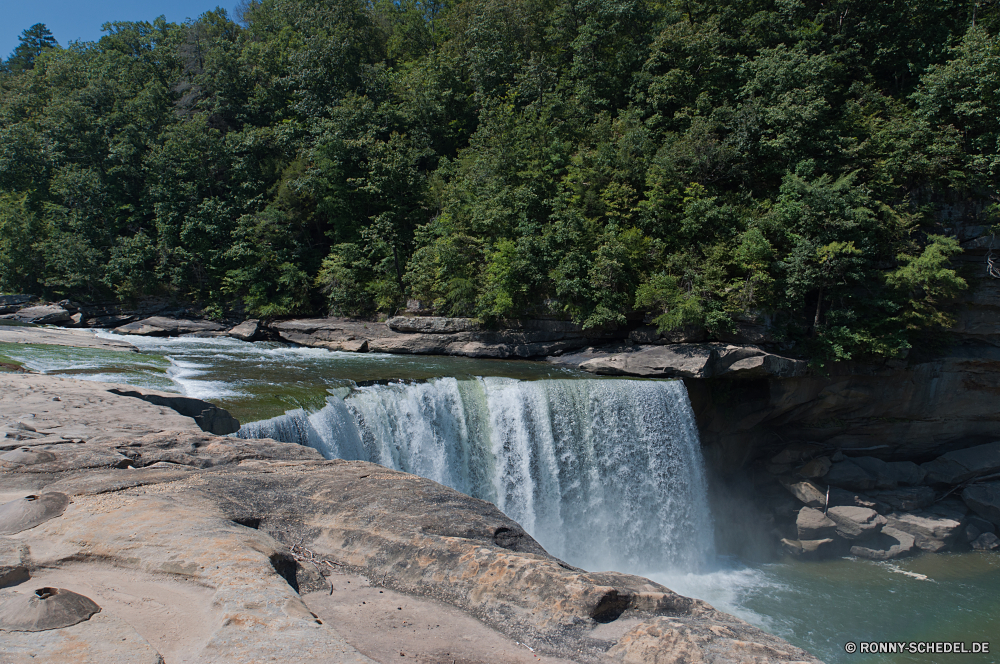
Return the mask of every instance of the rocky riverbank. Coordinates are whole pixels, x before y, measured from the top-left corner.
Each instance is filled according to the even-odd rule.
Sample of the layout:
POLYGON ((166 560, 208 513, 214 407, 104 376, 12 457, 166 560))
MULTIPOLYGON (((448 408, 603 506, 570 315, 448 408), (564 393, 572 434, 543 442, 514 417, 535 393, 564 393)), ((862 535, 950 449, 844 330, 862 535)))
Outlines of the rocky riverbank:
POLYGON ((804 652, 737 619, 645 579, 624 574, 583 572, 554 558, 495 507, 427 480, 362 462, 326 461, 310 448, 274 442, 220 437, 203 431, 205 424, 177 412, 192 404, 162 402, 169 395, 54 377, 4 374, 0 412, 0 654, 5 662, 191 662, 335 661, 510 662, 817 661, 804 652), (359 615, 342 632, 337 616, 359 615))

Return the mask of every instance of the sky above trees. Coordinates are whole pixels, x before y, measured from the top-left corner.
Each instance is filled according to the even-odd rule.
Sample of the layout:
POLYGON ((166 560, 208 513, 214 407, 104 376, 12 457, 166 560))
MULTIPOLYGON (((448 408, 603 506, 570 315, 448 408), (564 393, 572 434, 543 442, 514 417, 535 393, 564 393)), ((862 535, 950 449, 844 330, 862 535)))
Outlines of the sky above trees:
POLYGON ((83 2, 67 0, 34 0, 30 2, 16 2, 12 1, 4 3, 2 27, 0 31, 0 57, 6 59, 19 44, 18 38, 22 31, 38 23, 45 24, 59 43, 64 46, 73 41, 94 41, 102 37, 101 26, 108 21, 151 21, 158 16, 165 15, 168 21, 181 23, 187 18, 195 18, 219 5, 231 11, 236 1, 223 0, 217 3, 210 0, 103 0, 99 2, 83 2))

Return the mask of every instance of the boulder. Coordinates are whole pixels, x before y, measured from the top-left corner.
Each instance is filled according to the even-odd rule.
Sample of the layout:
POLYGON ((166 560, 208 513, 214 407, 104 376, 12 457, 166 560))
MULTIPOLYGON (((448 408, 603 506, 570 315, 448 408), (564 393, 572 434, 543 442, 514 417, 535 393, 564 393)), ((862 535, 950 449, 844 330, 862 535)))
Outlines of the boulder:
POLYGON ((782 539, 781 544, 785 551, 794 556, 806 560, 816 560, 831 557, 836 555, 840 552, 840 547, 837 541, 831 538, 826 538, 817 540, 800 540, 782 539))
POLYGON ((808 507, 817 508, 823 508, 826 504, 827 494, 826 490, 822 489, 815 483, 807 480, 798 482, 782 482, 783 486, 796 498, 808 507))
POLYGON ((850 550, 851 555, 872 560, 885 560, 897 558, 911 553, 915 547, 915 541, 912 535, 904 531, 885 526, 875 537, 852 546, 850 550))
POLYGON ((865 539, 879 533, 882 528, 887 522, 886 518, 878 514, 875 510, 862 507, 846 506, 836 506, 827 509, 827 516, 836 523, 836 533, 848 540, 856 540, 865 539))
POLYGON ((228 330, 228 336, 236 338, 245 341, 252 341, 256 340, 262 336, 262 330, 260 321, 255 319, 249 319, 228 330))
POLYGON ((814 457, 823 450, 822 446, 811 443, 798 443, 787 446, 770 459, 772 464, 795 464, 804 462, 814 457))
POLYGON ((875 478, 860 466, 849 460, 833 463, 830 469, 824 477, 825 482, 841 488, 859 491, 866 491, 875 487, 875 478))
POLYGON ((113 329, 125 325, 134 321, 136 317, 134 315, 118 314, 107 314, 105 315, 97 315, 86 319, 86 326, 92 328, 113 329))
POLYGON ((874 510, 882 514, 889 512, 890 510, 889 506, 879 501, 875 500, 869 495, 853 491, 849 491, 835 487, 830 487, 829 492, 829 507, 842 506, 861 507, 874 510))
POLYGON ((821 510, 809 507, 803 507, 799 512, 796 519, 797 536, 799 540, 818 540, 835 537, 837 529, 837 524, 826 516, 821 510))
POLYGON ((428 316, 424 317, 410 317, 398 316, 387 319, 386 324, 393 331, 404 333, 447 334, 478 330, 482 327, 481 321, 473 318, 452 318, 428 316))
POLYGON ((966 518, 966 529, 973 529, 976 531, 976 535, 968 539, 974 539, 980 534, 986 532, 996 532, 996 526, 989 521, 975 515, 968 515, 966 518))
POLYGON ((579 365, 582 370, 601 375, 629 375, 647 377, 703 378, 711 376, 711 362, 713 358, 713 344, 679 344, 666 346, 644 347, 631 352, 620 353, 587 361, 579 365))
POLYGON ((932 483, 955 485, 976 477, 982 477, 1000 472, 1000 441, 949 452, 932 461, 922 464, 922 468, 927 472, 926 481, 932 483))
POLYGON ((886 462, 886 470, 898 485, 905 485, 914 486, 922 484, 926 476, 926 471, 917 464, 911 461, 898 461, 896 462, 886 462))
POLYGON ((19 309, 16 313, 8 315, 8 317, 18 321, 37 325, 58 324, 70 322, 72 316, 71 312, 60 306, 56 305, 38 305, 19 309))
POLYGON ((928 509, 916 512, 892 515, 888 517, 888 525, 893 528, 907 532, 914 536, 916 546, 923 551, 938 552, 948 549, 964 531, 964 518, 967 511, 958 502, 943 501, 928 509))
POLYGON ((1000 538, 995 534, 991 532, 983 533, 971 543, 972 548, 979 551, 996 550, 1000 547, 1000 538))
POLYGON ((971 485, 963 490, 962 499, 969 508, 980 517, 996 525, 1000 525, 1000 481, 988 483, 971 485))
POLYGON ((828 472, 832 465, 831 458, 824 456, 812 460, 797 470, 797 472, 800 476, 811 479, 816 479, 824 477, 828 472))
POLYGON ((936 497, 935 491, 929 487, 922 486, 904 487, 886 491, 875 491, 867 494, 872 500, 883 504, 896 511, 907 512, 918 510, 928 507, 933 503, 936 497))
POLYGON ((854 457, 850 459, 853 463, 860 467, 875 479, 874 489, 894 489, 897 485, 895 474, 888 468, 888 464, 884 461, 875 457, 869 456, 862 456, 860 457, 854 457))
POLYGON ((221 325, 211 321, 170 318, 161 316, 155 316, 124 325, 116 328, 116 332, 124 334, 131 334, 143 336, 161 336, 168 337, 193 334, 220 332, 226 329, 221 325))

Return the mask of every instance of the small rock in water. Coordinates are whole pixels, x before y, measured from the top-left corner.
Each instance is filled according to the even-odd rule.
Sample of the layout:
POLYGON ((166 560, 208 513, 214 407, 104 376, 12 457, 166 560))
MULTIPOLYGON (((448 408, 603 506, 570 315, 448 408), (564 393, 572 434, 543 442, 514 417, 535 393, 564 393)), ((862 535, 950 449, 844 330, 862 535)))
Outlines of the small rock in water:
POLYGON ((996 550, 1000 545, 1000 539, 996 534, 989 532, 985 533, 982 533, 977 539, 972 542, 972 549, 983 551, 988 550, 996 550))

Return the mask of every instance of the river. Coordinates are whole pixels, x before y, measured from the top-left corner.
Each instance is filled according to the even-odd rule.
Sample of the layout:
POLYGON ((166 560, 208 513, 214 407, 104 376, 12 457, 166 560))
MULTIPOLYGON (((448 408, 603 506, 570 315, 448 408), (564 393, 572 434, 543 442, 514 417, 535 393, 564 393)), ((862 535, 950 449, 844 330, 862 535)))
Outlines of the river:
POLYGON ((715 555, 703 462, 686 392, 681 382, 605 378, 537 362, 330 352, 271 343, 248 343, 227 339, 125 337, 143 354, 46 346, 0 345, 0 354, 35 371, 154 388, 209 400, 228 409, 245 424, 239 436, 265 436, 311 445, 329 457, 364 459, 425 476, 494 503, 522 525, 551 553, 588 570, 612 569, 645 575, 681 593, 703 599, 816 654, 827 662, 996 662, 997 655, 848 655, 846 642, 988 641, 1000 631, 1000 555, 976 552, 919 556, 883 564, 850 558, 806 564, 792 559, 752 564, 715 555))

